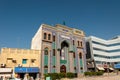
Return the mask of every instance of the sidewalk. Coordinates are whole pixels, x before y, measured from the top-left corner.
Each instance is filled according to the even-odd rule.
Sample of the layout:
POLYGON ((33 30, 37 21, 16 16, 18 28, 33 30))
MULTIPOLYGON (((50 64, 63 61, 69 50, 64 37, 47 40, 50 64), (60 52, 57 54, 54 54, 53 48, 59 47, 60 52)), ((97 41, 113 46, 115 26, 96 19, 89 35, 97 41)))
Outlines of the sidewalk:
POLYGON ((104 73, 104 75, 102 76, 97 76, 87 77, 77 78, 71 80, 120 80, 120 74, 117 75, 116 73, 104 73))
POLYGON ((97 76, 85 77, 85 76, 80 78, 68 79, 63 79, 66 80, 120 80, 120 72, 118 75, 115 73, 104 73, 104 75, 102 76, 97 76))

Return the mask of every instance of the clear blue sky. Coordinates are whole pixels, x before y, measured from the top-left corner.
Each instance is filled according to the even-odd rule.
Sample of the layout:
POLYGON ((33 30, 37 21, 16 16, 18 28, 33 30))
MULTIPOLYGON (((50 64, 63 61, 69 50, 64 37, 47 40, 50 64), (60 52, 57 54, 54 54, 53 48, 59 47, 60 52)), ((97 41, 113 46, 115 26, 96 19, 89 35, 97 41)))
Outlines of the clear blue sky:
POLYGON ((0 47, 20 48, 30 48, 32 38, 38 29, 41 24, 44 23, 49 25, 62 24, 64 20, 65 21, 67 26, 77 28, 83 30, 86 34, 86 36, 90 36, 91 35, 106 39, 109 39, 115 36, 120 34, 120 0, 0 0, 0 47))

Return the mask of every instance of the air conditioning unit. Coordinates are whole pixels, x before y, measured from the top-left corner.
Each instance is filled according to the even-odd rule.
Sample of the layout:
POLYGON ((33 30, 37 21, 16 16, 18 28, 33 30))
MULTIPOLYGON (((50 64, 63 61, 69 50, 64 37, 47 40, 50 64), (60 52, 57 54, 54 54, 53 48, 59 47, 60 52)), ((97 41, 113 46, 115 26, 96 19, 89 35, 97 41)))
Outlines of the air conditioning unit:
POLYGON ((16 63, 16 60, 12 60, 13 63, 16 63))
POLYGON ((7 65, 3 63, 2 66, 3 66, 7 65))
POLYGON ((2 63, 4 64, 1 64, 1 68, 2 66, 3 68, 6 67, 6 64, 2 63))

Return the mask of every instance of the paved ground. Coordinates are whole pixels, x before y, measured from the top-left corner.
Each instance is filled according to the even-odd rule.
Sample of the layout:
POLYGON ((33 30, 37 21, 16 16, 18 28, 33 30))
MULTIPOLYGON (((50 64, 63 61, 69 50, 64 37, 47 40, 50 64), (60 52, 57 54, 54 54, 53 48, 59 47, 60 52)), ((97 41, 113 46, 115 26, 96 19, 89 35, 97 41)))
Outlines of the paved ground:
POLYGON ((86 77, 77 78, 71 79, 63 79, 66 80, 120 80, 120 72, 118 75, 115 73, 108 73, 110 74, 106 73, 102 76, 98 76, 86 77))
POLYGON ((85 78, 87 77, 82 78, 78 79, 80 78, 72 79, 73 80, 120 80, 120 75, 118 76, 110 76, 98 77, 89 77, 85 78))

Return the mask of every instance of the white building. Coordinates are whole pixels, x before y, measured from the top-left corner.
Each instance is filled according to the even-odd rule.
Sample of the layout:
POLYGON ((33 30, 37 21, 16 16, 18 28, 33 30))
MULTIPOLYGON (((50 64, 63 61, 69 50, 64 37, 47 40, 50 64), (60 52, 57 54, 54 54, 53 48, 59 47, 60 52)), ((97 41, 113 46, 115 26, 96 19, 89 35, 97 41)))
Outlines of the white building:
POLYGON ((92 65, 96 65, 92 67, 95 67, 96 66, 96 68, 102 67, 104 68, 113 67, 114 63, 119 63, 120 61, 120 36, 118 36, 109 40, 106 40, 92 36, 88 37, 87 37, 86 41, 87 47, 87 59, 92 60, 95 64, 92 65))

